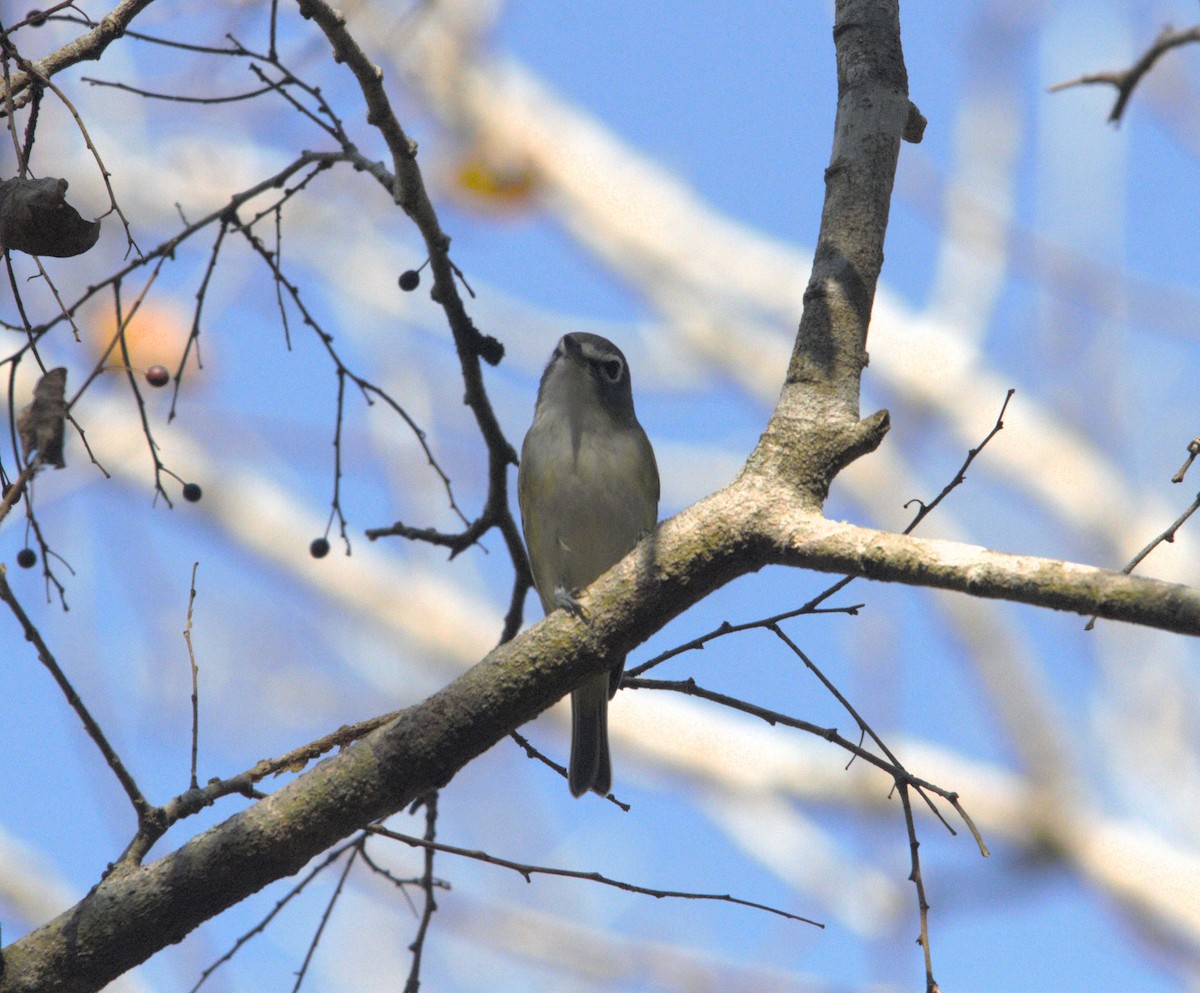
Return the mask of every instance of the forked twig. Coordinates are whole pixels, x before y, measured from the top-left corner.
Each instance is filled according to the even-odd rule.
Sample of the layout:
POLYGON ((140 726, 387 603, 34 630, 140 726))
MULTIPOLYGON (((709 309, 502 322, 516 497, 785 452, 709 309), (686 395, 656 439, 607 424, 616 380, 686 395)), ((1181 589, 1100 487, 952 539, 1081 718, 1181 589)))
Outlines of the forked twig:
POLYGON ((1119 123, 1135 88, 1158 60, 1162 56, 1171 49, 1200 40, 1200 26, 1177 31, 1169 26, 1164 28, 1147 50, 1128 69, 1087 74, 1049 86, 1049 92, 1056 92, 1081 85, 1102 84, 1112 85, 1117 91, 1117 96, 1108 118, 1114 124, 1119 123))
MULTIPOLYGON (((1163 543, 1173 543, 1178 530, 1200 507, 1200 492, 1196 497, 1177 519, 1162 532, 1157 535, 1144 547, 1120 571, 1125 574, 1131 574, 1136 567, 1159 545, 1163 543)), ((1085 630, 1089 631, 1094 628, 1099 615, 1093 615, 1085 625, 1085 630)))
MULTIPOLYGON (((730 634, 743 632, 759 628, 770 629, 782 621, 796 617, 824 613, 844 613, 854 617, 864 604, 833 608, 821 608, 821 604, 853 582, 856 576, 846 575, 799 607, 764 618, 734 625, 726 621, 711 631, 662 653, 626 672, 626 677, 636 677, 670 659, 691 650, 702 649, 711 641, 730 634)), ((969 450, 965 459, 951 480, 934 499, 928 503, 913 499, 904 504, 906 508, 914 502, 920 504, 918 511, 902 533, 908 535, 955 489, 965 483, 967 470, 983 450, 1004 427, 1003 419, 1009 403, 1015 393, 1015 389, 1009 388, 995 422, 987 434, 976 447, 969 450)))

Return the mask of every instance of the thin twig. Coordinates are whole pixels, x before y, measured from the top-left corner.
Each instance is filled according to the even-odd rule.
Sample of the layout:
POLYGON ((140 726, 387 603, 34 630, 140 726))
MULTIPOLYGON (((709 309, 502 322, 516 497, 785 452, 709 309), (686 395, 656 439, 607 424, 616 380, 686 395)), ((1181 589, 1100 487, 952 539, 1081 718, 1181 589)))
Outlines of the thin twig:
POLYGON ((504 859, 479 850, 470 850, 438 842, 429 842, 372 824, 364 830, 404 843, 412 847, 432 847, 442 852, 468 858, 516 871, 531 883, 533 875, 547 875, 595 882, 628 892, 664 898, 726 902, 768 912, 792 920, 824 928, 823 924, 778 908, 738 898, 728 894, 714 894, 683 891, 660 890, 609 878, 597 872, 589 872, 526 864, 504 859))
POLYGON ((919 912, 919 934, 918 943, 922 946, 926 975, 926 993, 937 993, 938 987, 933 975, 928 923, 929 905, 926 896, 919 858, 919 841, 916 834, 915 825, 907 784, 898 781, 897 786, 904 812, 909 841, 911 868, 909 878, 913 883, 917 893, 919 912))
MULTIPOLYGON (((1200 507, 1200 492, 1196 497, 1177 519, 1162 532, 1156 536, 1144 547, 1122 568, 1121 572, 1129 574, 1159 545, 1163 543, 1173 543, 1178 530, 1200 507)), ((1091 631, 1094 627, 1099 615, 1093 615, 1085 625, 1085 630, 1091 631)))
MULTIPOLYGON (((547 756, 530 743, 524 736, 514 730, 508 734, 526 753, 528 758, 539 761, 559 774, 565 781, 568 777, 567 769, 547 756)), ((627 813, 631 808, 630 804, 623 802, 610 792, 604 797, 627 813)))
POLYGON ((1171 481, 1174 483, 1182 483, 1187 472, 1197 457, 1200 453, 1200 436, 1190 441, 1187 447, 1188 456, 1180 468, 1174 475, 1171 481))
MULTIPOLYGON (((662 680, 639 678, 623 682, 622 688, 632 690, 642 689, 674 691, 708 701, 730 709, 756 717, 772 726, 780 725, 797 729, 821 738, 846 750, 853 756, 875 766, 894 780, 906 782, 919 790, 931 792, 949 802, 964 820, 976 841, 982 855, 991 855, 977 828, 962 806, 957 793, 913 775, 897 762, 876 755, 838 732, 836 728, 826 728, 798 718, 702 687, 692 677, 682 680, 662 680)), ((957 834, 947 824, 952 834, 957 834)))
POLYGON ((346 851, 355 848, 361 844, 361 837, 357 838, 330 851, 323 860, 281 898, 276 903, 273 909, 251 929, 241 935, 230 949, 202 971, 200 978, 188 993, 195 993, 219 967, 230 960, 254 936, 263 932, 273 919, 282 911, 285 906, 346 851))
POLYGON ((127 379, 137 403, 143 432, 154 467, 154 480, 156 496, 161 495, 169 507, 174 506, 162 483, 162 476, 166 474, 178 479, 177 475, 169 469, 159 456, 159 447, 154 438, 143 398, 131 360, 126 333, 129 323, 145 294, 136 301, 134 310, 127 317, 122 314, 119 281, 113 287, 114 302, 116 310, 117 335, 127 379))
MULTIPOLYGON (((354 372, 344 363, 334 345, 334 336, 324 329, 305 303, 301 295, 299 286, 292 282, 283 271, 274 255, 248 226, 238 219, 234 211, 227 215, 230 224, 243 234, 251 246, 270 269, 273 277, 299 312, 304 323, 312 329, 335 365, 339 378, 339 411, 343 386, 343 377, 353 382, 366 397, 375 396, 392 408, 407 424, 420 445, 428 463, 441 480, 452 510, 466 523, 466 519, 455 498, 450 478, 437 461, 425 433, 403 407, 383 389, 354 372)), ((336 437, 340 437, 340 423, 335 429, 336 437)))
POLYGON ((908 526, 903 530, 903 534, 911 534, 924 518, 935 509, 946 496, 965 482, 967 469, 987 445, 1004 427, 1003 418, 1009 403, 1016 391, 1011 387, 1007 393, 994 425, 977 447, 970 449, 967 456, 955 476, 931 502, 927 504, 914 498, 904 505, 906 509, 914 502, 919 504, 918 512, 908 526))
POLYGON ((413 806, 414 811, 419 806, 424 806, 426 812, 424 842, 424 868, 420 883, 424 896, 424 906, 414 941, 410 944, 409 949, 412 954, 412 962, 403 993, 418 993, 420 985, 420 970, 425 941, 432 917, 437 908, 434 892, 436 883, 434 872, 435 848, 438 793, 435 789, 419 799, 413 806))
POLYGON ((168 425, 174 419, 182 384, 182 380, 189 356, 195 348, 197 369, 204 369, 200 349, 201 316, 208 289, 229 224, 223 219, 219 225, 204 273, 195 295, 196 303, 193 313, 192 325, 175 373, 172 396, 167 418, 168 425))
POLYGON ((33 460, 24 467, 16 479, 5 488, 2 499, 0 499, 0 523, 5 518, 12 508, 20 499, 30 481, 41 466, 42 462, 41 452, 37 452, 33 460))
POLYGON ((343 890, 347 878, 362 844, 361 836, 355 845, 350 847, 350 855, 340 875, 309 946, 293 987, 293 993, 298 993, 324 930, 332 914, 334 908, 343 890))
POLYGON ((74 710, 126 793, 137 815, 140 825, 152 811, 151 806, 145 799, 136 783, 77 693, 46 644, 39 631, 20 605, 7 581, 5 571, 0 567, 0 600, 8 606, 24 632, 25 637, 36 649, 39 660, 50 673, 64 695, 68 703, 74 710))
POLYGON ((849 583, 853 577, 845 577, 841 581, 801 607, 750 622, 735 624, 725 621, 716 628, 689 641, 669 649, 625 673, 624 679, 634 678, 676 656, 694 650, 703 650, 710 641, 727 635, 761 628, 765 629, 778 622, 799 616, 842 613, 855 617, 865 605, 861 603, 842 607, 819 608, 818 603, 849 583))
MULTIPOLYGON (((423 237, 433 279, 431 298, 441 306, 454 339, 464 385, 464 401, 472 412, 487 448, 488 492, 480 519, 500 529, 513 564, 518 571, 525 569, 525 551, 508 503, 508 466, 517 463, 516 453, 500 425, 484 384, 480 359, 496 366, 505 354, 502 343, 494 337, 481 333, 470 318, 458 289, 459 279, 471 292, 462 273, 449 257, 449 242, 428 194, 416 159, 417 147, 398 121, 383 84, 383 75, 346 28, 345 16, 323 0, 298 0, 301 15, 314 21, 328 39, 336 61, 347 66, 356 78, 367 108, 367 121, 377 129, 389 148, 394 172, 391 189, 394 200, 412 219, 423 237)), ((503 629, 507 635, 513 628, 511 611, 503 629)))
MULTIPOLYGON (((359 168, 359 164, 341 152, 302 152, 295 160, 273 175, 238 193, 231 195, 227 203, 184 228, 142 256, 133 260, 107 278, 89 286, 68 310, 68 314, 60 314, 33 329, 35 340, 49 332, 62 320, 77 312, 87 301, 142 266, 164 257, 173 257, 181 244, 193 235, 225 217, 243 204, 268 191, 279 187, 291 176, 310 165, 323 164, 327 168, 338 162, 349 162, 359 168)), ((11 356, 3 361, 12 361, 11 356)))
POLYGON ((1200 26, 1178 31, 1168 26, 1164 28, 1157 38, 1133 65, 1124 70, 1102 72, 1082 75, 1074 79, 1058 83, 1049 87, 1050 93, 1081 85, 1100 84, 1112 85, 1117 91, 1117 96, 1108 118, 1111 123, 1118 124, 1136 87, 1163 54, 1176 47, 1200 41, 1200 26))
MULTIPOLYGON (((820 605, 846 587, 858 577, 849 575, 841 578, 799 607, 764 618, 734 625, 726 621, 714 629, 690 641, 674 647, 627 671, 626 677, 636 677, 670 659, 686 652, 705 648, 708 642, 727 635, 761 628, 770 629, 782 621, 796 617, 824 613, 844 613, 855 617, 864 604, 822 609, 820 605)), ((918 511, 902 533, 908 535, 955 489, 965 483, 967 470, 982 451, 1004 427, 1003 418, 1016 389, 1009 388, 995 422, 987 434, 975 448, 970 449, 964 461, 952 479, 930 503, 913 499, 904 504, 906 508, 914 502, 920 504, 918 511)))
POLYGON ((185 629, 183 633, 189 656, 192 680, 192 692, 191 696, 192 712, 190 776, 190 789, 198 789, 197 771, 198 749, 198 725, 199 721, 198 702, 198 670, 191 636, 193 620, 193 609, 196 596, 196 577, 198 561, 193 563, 185 629))
MULTIPOLYGON (((770 629, 804 664, 818 679, 826 689, 843 707, 856 723, 861 732, 871 738, 898 771, 897 782, 904 781, 914 782, 912 777, 880 737, 850 702, 802 649, 775 624, 770 629)), ((952 835, 958 834, 941 813, 925 791, 918 787, 917 790, 934 814, 952 835)))
POLYGON ((111 88, 147 98, 175 102, 212 105, 238 102, 261 96, 275 87, 268 85, 255 90, 230 95, 205 97, 177 94, 171 94, 143 89, 124 83, 83 76, 80 80, 95 87, 111 88))
POLYGON ((337 388, 334 443, 334 470, 333 491, 331 501, 331 515, 336 517, 339 523, 340 534, 348 555, 352 551, 347 530, 347 524, 341 505, 342 455, 342 444, 344 417, 346 372, 341 368, 337 368, 337 388))

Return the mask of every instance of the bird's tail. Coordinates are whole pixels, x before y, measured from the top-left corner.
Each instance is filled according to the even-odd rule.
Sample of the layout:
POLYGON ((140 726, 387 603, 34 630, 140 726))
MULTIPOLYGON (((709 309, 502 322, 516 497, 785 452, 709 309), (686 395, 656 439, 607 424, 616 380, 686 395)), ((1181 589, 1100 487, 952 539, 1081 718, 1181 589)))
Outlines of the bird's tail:
POLYGON ((608 673, 602 673, 589 679, 572 692, 572 736, 568 777, 571 794, 578 797, 591 790, 605 796, 610 792, 612 779, 607 730, 607 711, 609 696, 610 677, 608 673))

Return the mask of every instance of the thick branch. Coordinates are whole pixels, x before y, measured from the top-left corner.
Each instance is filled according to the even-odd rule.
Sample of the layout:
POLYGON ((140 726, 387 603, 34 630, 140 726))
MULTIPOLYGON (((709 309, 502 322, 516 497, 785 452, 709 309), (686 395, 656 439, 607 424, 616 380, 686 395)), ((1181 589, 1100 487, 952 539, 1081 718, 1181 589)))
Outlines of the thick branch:
POLYGON ((824 502, 832 478, 849 462, 877 446, 887 428, 886 414, 867 430, 858 425, 860 375, 867 362, 866 341, 875 292, 883 260, 883 246, 900 144, 910 120, 907 77, 901 49, 898 4, 876 0, 839 0, 834 29, 837 58, 838 102, 830 164, 825 173, 826 191, 820 229, 802 315, 780 401, 749 464, 754 467, 774 466, 797 484, 814 508, 824 502))
POLYGON ((826 193, 812 272, 805 295, 805 306, 787 377, 788 384, 801 383, 833 392, 847 413, 857 417, 859 376, 865 363, 865 346, 875 290, 883 260, 882 251, 899 148, 910 113, 907 78, 901 49, 898 5, 871 0, 842 0, 837 6, 834 34, 837 54, 838 101, 830 163, 825 173, 826 193))
POLYGON ((925 541, 833 522, 789 508, 784 489, 747 474, 736 483, 669 520, 584 594, 590 618, 586 624, 560 611, 495 651, 444 689, 283 788, 153 863, 115 870, 73 909, 6 949, 0 993, 59 993, 95 990, 270 882, 299 871, 309 860, 360 826, 405 807, 423 793, 446 784, 460 768, 564 695, 586 675, 601 669, 609 652, 628 650, 729 580, 772 563, 788 563, 826 571, 846 571, 881 580, 933 586, 1145 624, 1200 635, 1200 591, 1120 573, 940 541, 925 541))
POLYGON ((921 539, 812 517, 798 518, 779 557, 781 562, 821 571, 852 574, 878 580, 957 591, 978 597, 1004 600, 1138 624, 1183 634, 1200 635, 1200 590, 1158 580, 1132 577, 1122 572, 1032 556, 1008 554, 956 542, 921 539))

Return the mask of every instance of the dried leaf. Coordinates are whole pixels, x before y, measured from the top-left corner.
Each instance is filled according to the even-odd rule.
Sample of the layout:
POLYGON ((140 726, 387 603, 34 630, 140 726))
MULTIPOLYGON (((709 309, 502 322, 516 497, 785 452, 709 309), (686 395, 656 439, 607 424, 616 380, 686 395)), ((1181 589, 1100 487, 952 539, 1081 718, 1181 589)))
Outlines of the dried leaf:
POLYGON ((98 240, 101 221, 85 221, 65 199, 68 182, 64 179, 47 177, 35 180, 16 178, 0 181, 0 250, 15 249, 34 255, 65 257, 79 255, 91 248, 98 240))
POLYGON ((35 387, 33 401, 19 412, 17 419, 17 427, 25 460, 29 463, 35 451, 41 454, 43 464, 64 468, 64 425, 66 414, 65 391, 67 372, 66 367, 58 367, 44 374, 35 387))

